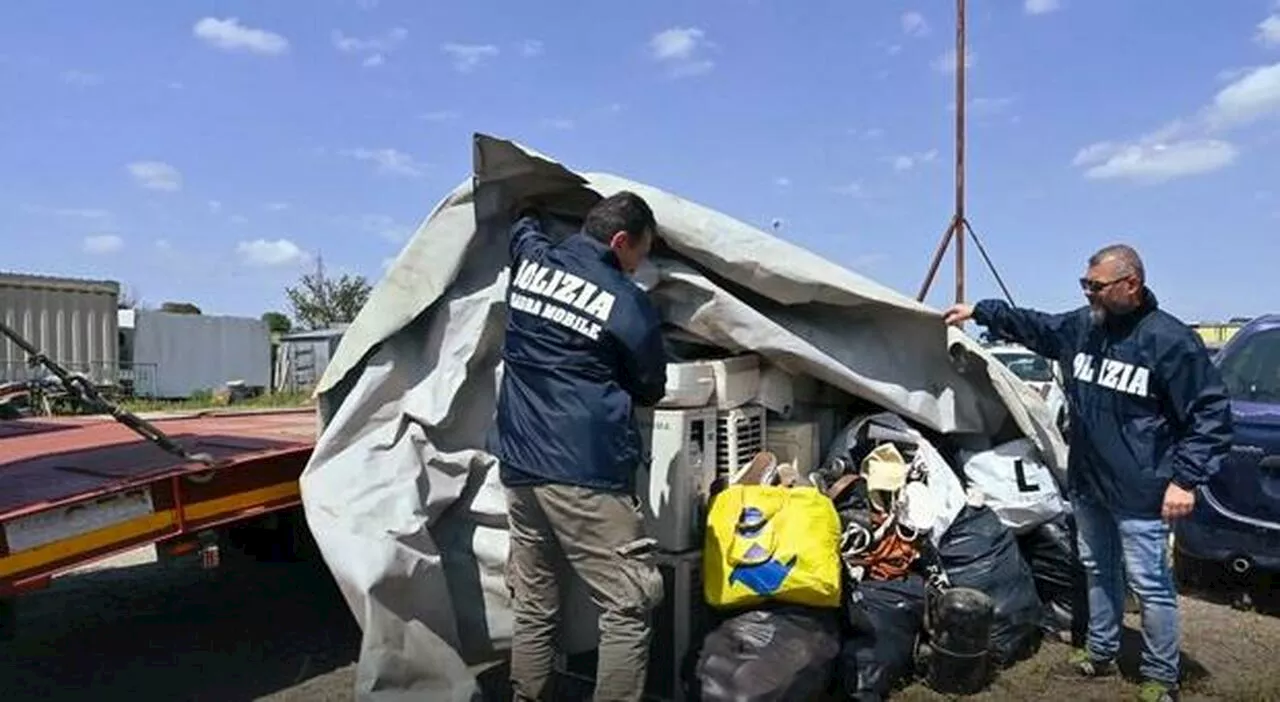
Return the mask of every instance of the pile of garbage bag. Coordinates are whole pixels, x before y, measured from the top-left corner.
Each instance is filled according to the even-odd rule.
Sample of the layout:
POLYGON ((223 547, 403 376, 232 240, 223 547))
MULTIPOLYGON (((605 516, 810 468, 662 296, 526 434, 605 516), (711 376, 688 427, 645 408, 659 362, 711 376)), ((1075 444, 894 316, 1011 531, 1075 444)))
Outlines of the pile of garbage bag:
POLYGON ((1073 548, 1074 534, 1068 506, 1052 474, 1037 461, 1030 443, 1014 442, 982 450, 953 446, 944 437, 929 437, 892 412, 858 416, 840 433, 819 467, 779 466, 774 455, 762 451, 711 498, 703 554, 704 598, 723 618, 704 640, 696 671, 703 700, 802 700, 823 692, 857 700, 881 700, 917 679, 941 694, 972 694, 987 688, 1003 668, 1034 655, 1045 636, 1080 635, 1087 616, 1083 574, 1073 548))

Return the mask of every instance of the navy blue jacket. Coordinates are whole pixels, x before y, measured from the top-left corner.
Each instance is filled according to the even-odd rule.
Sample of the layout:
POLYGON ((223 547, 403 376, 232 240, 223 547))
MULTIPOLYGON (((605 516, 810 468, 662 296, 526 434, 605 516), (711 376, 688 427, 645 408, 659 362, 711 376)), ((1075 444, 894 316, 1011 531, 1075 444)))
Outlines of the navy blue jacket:
POLYGON ((1071 495, 1100 503, 1121 517, 1159 518, 1165 492, 1170 482, 1191 490, 1204 484, 1220 467, 1233 439, 1228 393, 1198 334, 1160 308, 1152 292, 1144 289, 1144 302, 1138 310, 1098 325, 1092 322, 1088 306, 1057 316, 1013 307, 997 300, 984 300, 974 307, 974 319, 998 338, 1015 341, 1062 365, 1070 411, 1068 489, 1071 495))
POLYGON ((633 406, 653 406, 665 395, 666 358, 658 313, 648 297, 621 269, 612 250, 580 231, 555 244, 541 231, 537 218, 523 216, 512 228, 510 245, 511 269, 507 300, 508 314, 503 352, 504 369, 497 405, 497 455, 501 462, 500 478, 505 485, 565 484, 616 492, 632 492, 637 468, 644 454, 633 416, 633 406))

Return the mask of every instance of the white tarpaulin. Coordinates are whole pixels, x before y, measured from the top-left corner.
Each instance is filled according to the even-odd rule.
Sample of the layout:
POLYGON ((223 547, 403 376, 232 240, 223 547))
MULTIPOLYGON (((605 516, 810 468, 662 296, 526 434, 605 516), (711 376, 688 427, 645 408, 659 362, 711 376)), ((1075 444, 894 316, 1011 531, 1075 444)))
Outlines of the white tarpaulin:
POLYGON ((508 210, 521 196, 542 195, 557 216, 580 218, 595 199, 626 189, 644 196, 656 214, 661 242, 652 294, 668 324, 729 351, 751 350, 791 373, 808 375, 937 431, 1029 436, 1045 453, 1047 463, 1061 471, 1066 451, 1042 401, 967 336, 943 325, 937 311, 734 219, 643 184, 604 174, 579 174, 509 141, 476 136, 473 174, 425 219, 347 332, 317 389, 324 426, 300 484, 308 523, 363 632, 355 693, 362 700, 469 700, 477 691, 474 667, 498 659, 509 641, 511 621, 503 574, 506 551, 505 503, 494 458, 484 450, 495 407, 505 312, 508 210))

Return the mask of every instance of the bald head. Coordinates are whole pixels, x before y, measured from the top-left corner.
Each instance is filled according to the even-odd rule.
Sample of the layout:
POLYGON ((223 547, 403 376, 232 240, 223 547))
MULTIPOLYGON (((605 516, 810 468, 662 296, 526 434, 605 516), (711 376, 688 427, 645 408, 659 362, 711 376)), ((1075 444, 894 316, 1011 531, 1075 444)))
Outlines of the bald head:
POLYGON ((1110 276, 1116 278, 1132 276, 1141 284, 1145 284, 1145 269, 1140 256, 1134 248, 1125 244, 1112 244, 1100 249, 1090 257, 1088 263, 1090 268, 1097 269, 1106 269, 1110 276))
POLYGON ((1079 281, 1089 302, 1094 323, 1100 324, 1110 317, 1127 313, 1137 309, 1142 304, 1145 285, 1145 268, 1139 255, 1135 249, 1125 244, 1112 244, 1099 250, 1089 258, 1086 276, 1079 281))

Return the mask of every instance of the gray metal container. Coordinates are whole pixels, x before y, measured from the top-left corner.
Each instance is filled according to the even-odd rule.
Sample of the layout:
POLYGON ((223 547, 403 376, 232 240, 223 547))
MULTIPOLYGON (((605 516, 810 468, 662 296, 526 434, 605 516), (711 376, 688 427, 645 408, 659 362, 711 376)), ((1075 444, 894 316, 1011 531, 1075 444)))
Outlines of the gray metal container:
MULTIPOLYGON (((84 373, 97 383, 117 383, 119 374, 119 349, 117 315, 120 286, 117 282, 73 279, 13 273, 0 273, 0 319, 55 361, 73 372, 84 373)), ((44 375, 44 371, 27 366, 25 353, 8 339, 0 340, 0 382, 23 380, 44 375)))
POLYGON ((129 340, 130 364, 136 371, 135 394, 170 399, 186 398, 197 392, 214 392, 230 381, 243 381, 246 386, 269 389, 271 376, 271 343, 269 330, 265 322, 256 318, 209 315, 181 314, 149 310, 121 311, 121 324, 129 340))

